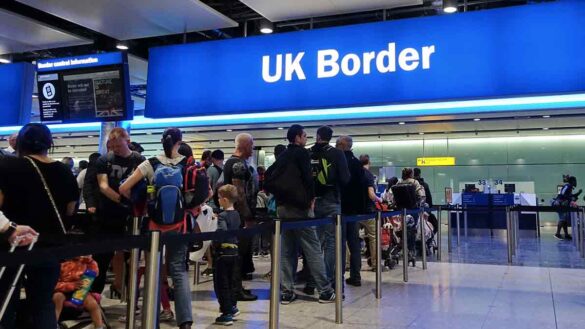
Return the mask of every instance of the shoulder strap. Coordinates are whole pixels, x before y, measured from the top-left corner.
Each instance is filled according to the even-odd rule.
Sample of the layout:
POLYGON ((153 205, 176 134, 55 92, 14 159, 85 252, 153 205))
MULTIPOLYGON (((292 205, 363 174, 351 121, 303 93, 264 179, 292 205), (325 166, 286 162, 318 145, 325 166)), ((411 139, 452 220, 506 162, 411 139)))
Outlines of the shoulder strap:
POLYGON ((60 224, 62 230, 64 234, 67 234, 66 229, 53 197, 48 185, 45 180, 44 176, 38 167, 34 160, 27 156, 28 157, 25 157, 33 166, 36 170, 43 184, 45 190, 49 198, 55 213, 60 224))
POLYGON ((153 171, 156 170, 156 167, 161 164, 160 159, 159 161, 157 157, 152 157, 148 159, 148 160, 151 165, 153 169, 153 171))

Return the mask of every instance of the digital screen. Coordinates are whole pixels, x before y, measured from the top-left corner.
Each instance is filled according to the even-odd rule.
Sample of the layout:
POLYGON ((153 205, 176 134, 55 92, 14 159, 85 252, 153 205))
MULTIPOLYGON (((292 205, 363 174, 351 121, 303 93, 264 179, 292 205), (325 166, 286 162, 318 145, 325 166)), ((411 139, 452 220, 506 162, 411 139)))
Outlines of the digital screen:
MULTIPOLYGON (((48 71, 49 63, 44 63, 37 77, 41 117, 42 122, 65 122, 69 123, 78 122, 109 121, 131 120, 133 110, 129 105, 129 88, 126 64, 121 63, 117 65, 109 63, 105 66, 96 66, 95 61, 86 61, 90 64, 85 68, 80 68, 78 63, 75 68, 60 69, 56 72, 48 71)), ((54 63, 68 63, 62 59, 54 63)))

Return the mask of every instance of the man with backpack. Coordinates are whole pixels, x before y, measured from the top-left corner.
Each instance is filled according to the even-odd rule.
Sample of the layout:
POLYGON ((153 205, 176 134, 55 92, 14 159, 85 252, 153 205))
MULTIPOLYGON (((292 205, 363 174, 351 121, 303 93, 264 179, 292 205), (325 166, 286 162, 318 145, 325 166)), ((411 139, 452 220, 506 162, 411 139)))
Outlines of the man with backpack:
MULTIPOLYGON (((295 124, 288 129, 287 138, 290 143, 284 152, 277 157, 276 162, 265 172, 264 188, 276 198, 278 218, 283 220, 292 219, 306 219, 314 217, 313 213, 314 199, 314 185, 311 168, 311 161, 309 153, 305 148, 307 137, 302 126, 295 124)), ((282 253, 281 266, 282 284, 281 304, 289 304, 297 298, 294 289, 294 276, 298 259, 298 249, 299 245, 306 259, 306 263, 319 293, 319 303, 332 303, 335 299, 335 294, 327 279, 323 255, 315 227, 306 227, 295 229, 287 229, 282 232, 282 253)))
MULTIPOLYGON (((111 236, 122 235, 126 232, 127 219, 130 214, 129 208, 122 203, 122 196, 119 192, 120 183, 131 175, 138 165, 146 159, 139 153, 129 150, 130 138, 125 128, 116 127, 109 132, 107 144, 109 152, 98 159, 95 165, 97 176, 97 181, 100 192, 96 209, 96 219, 92 230, 94 234, 111 236)), ((105 285, 107 270, 114 256, 114 252, 107 253, 94 255, 94 260, 98 263, 99 273, 92 287, 92 291, 102 293, 105 285)), ((117 293, 121 287, 123 258, 114 260, 114 271, 118 276, 110 290, 117 293)), ((84 184, 91 186, 92 182, 86 179, 84 184)))
MULTIPOLYGON (((240 215, 242 227, 249 227, 254 224, 254 212, 256 207, 257 197, 257 192, 255 178, 258 176, 254 174, 254 168, 248 164, 248 160, 252 156, 254 143, 253 138, 250 134, 244 133, 236 135, 235 142, 236 148, 233 155, 225 162, 223 173, 223 182, 219 178, 220 184, 230 184, 236 186, 238 193, 238 199, 234 206, 240 215)), ((242 279, 244 275, 254 272, 254 267, 252 257, 251 238, 243 237, 238 241, 239 259, 237 263, 238 267, 233 270, 239 272, 238 282, 239 292, 237 297, 239 301, 254 301, 258 297, 242 287, 242 279)))
MULTIPOLYGON (((316 142, 314 146, 310 148, 312 173, 315 185, 315 217, 319 218, 332 217, 341 213, 341 205, 340 194, 341 188, 349 182, 350 176, 346 158, 343 151, 337 149, 329 144, 333 134, 333 130, 327 126, 322 126, 317 130, 316 137, 316 142)), ((323 226, 318 226, 318 232, 324 254, 327 277, 332 286, 334 286, 335 270, 335 224, 328 224, 323 226)), ((312 282, 308 282, 306 292, 311 292, 312 282)))

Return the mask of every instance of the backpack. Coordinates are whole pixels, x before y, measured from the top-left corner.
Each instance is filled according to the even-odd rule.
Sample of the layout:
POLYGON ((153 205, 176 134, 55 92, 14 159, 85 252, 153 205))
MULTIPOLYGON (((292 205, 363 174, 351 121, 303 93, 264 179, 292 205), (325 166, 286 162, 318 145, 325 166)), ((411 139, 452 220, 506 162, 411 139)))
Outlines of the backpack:
POLYGON ((328 144, 318 151, 311 150, 311 164, 312 176, 314 180, 315 184, 315 189, 317 196, 322 196, 325 190, 335 186, 334 172, 333 163, 328 161, 325 156, 325 154, 334 148, 328 144))
POLYGON ((301 179, 301 173, 297 164, 288 160, 287 151, 284 152, 276 161, 274 164, 269 167, 265 173, 264 180, 264 189, 273 195, 274 202, 283 205, 288 205, 296 207, 300 209, 308 209, 311 201, 308 196, 306 189, 303 185, 301 179))
POLYGON ((401 209, 414 209, 418 207, 418 204, 416 192, 416 188, 414 184, 406 183, 401 182, 391 187, 392 193, 393 193, 394 201, 396 208, 401 209))
POLYGON ((185 208, 190 209, 200 206, 209 198, 209 192, 210 184, 205 167, 190 157, 186 162, 184 170, 183 190, 184 196, 185 208))
POLYGON ((184 161, 176 165, 164 165, 156 158, 148 159, 154 170, 153 181, 156 192, 154 200, 151 200, 149 207, 149 213, 152 220, 155 224, 162 225, 170 225, 184 222, 185 218, 185 207, 182 188, 183 182, 183 175, 184 161))

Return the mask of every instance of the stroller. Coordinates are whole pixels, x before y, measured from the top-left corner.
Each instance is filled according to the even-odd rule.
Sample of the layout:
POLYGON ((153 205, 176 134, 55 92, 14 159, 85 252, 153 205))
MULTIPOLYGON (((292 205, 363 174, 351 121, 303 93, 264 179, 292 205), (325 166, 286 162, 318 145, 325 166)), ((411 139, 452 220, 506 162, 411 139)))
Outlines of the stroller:
MULTIPOLYGON (((393 269, 399 262, 402 257, 402 223, 401 216, 392 216, 394 217, 385 218, 382 231, 382 258, 386 267, 393 269)), ((416 263, 415 253, 413 249, 413 246, 415 242, 417 229, 416 226, 416 220, 408 214, 406 218, 407 232, 407 243, 409 251, 408 262, 414 267, 416 263)))
POLYGON ((418 255, 422 255, 421 244, 421 230, 424 229, 424 240, 425 238, 426 254, 428 255, 435 254, 438 250, 437 242, 435 238, 438 230, 436 217, 431 213, 424 212, 422 216, 425 216, 425 224, 423 229, 422 221, 419 221, 416 232, 416 243, 415 247, 418 255))

